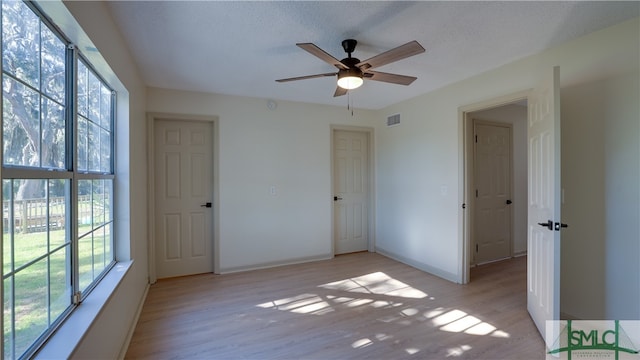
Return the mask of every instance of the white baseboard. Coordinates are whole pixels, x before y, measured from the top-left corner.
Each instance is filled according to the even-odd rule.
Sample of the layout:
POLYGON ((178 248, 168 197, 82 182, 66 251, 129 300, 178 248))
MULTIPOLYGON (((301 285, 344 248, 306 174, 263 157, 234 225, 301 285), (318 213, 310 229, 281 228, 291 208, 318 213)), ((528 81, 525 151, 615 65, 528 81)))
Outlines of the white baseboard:
POLYGON ((283 266, 288 265, 292 265, 304 263, 332 259, 334 256, 331 254, 326 254, 324 255, 316 256, 293 259, 257 264, 253 265, 224 268, 220 269, 220 274, 225 274, 248 271, 265 269, 275 267, 283 266))
POLYGON ((144 291, 143 295, 141 298, 130 326, 126 337, 119 354, 118 357, 119 360, 123 360, 124 359, 129 346, 136 328, 138 322, 149 291, 150 285, 151 284, 147 284, 144 291))

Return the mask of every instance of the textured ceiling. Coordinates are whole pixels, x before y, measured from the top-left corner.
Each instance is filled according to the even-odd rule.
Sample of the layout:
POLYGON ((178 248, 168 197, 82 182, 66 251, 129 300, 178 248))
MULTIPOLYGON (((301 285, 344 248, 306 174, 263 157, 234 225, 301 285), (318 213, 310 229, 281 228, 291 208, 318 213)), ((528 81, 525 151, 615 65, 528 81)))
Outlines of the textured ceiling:
POLYGON ((335 78, 319 78, 286 83, 275 83, 275 79, 336 71, 332 67, 294 45, 300 42, 312 42, 340 60, 346 56, 341 46, 342 39, 355 38, 359 43, 353 56, 363 60, 415 39, 427 49, 425 53, 381 67, 376 70, 419 77, 411 86, 405 86, 369 81, 350 94, 353 105, 360 108, 376 109, 408 99, 532 54, 558 44, 640 15, 640 2, 481 2, 366 2, 356 1, 330 2, 262 1, 256 2, 124 1, 108 3, 114 19, 126 40, 147 85, 154 87, 346 106, 347 96, 334 98, 335 78))

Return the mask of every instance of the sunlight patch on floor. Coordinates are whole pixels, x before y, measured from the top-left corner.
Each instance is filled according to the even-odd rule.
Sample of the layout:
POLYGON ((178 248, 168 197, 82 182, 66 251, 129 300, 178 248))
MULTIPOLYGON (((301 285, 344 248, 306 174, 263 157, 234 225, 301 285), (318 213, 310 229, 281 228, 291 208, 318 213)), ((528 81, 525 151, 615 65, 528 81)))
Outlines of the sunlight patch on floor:
POLYGON ((419 311, 417 309, 413 308, 409 308, 402 310, 401 313, 402 314, 406 316, 412 316, 416 315, 419 311))
POLYGON ((382 272, 376 272, 365 275, 320 285, 319 287, 326 289, 360 293, 366 293, 399 297, 419 299, 429 296, 422 291, 414 288, 400 281, 393 278, 382 272))
POLYGON ((411 355, 418 353, 420 350, 416 348, 409 348, 405 349, 405 351, 406 352, 411 355))
MULTIPOLYGON (((387 301, 358 296, 351 297, 347 296, 325 295, 323 299, 321 295, 305 293, 300 295, 267 302, 256 305, 262 308, 289 311, 294 313, 320 315, 334 311, 336 306, 342 305, 351 308, 369 306, 377 309, 402 306, 402 303, 391 300, 387 301)), ((381 271, 361 276, 324 284, 317 286, 320 288, 357 294, 365 294, 382 295, 394 297, 418 299, 427 298, 427 294, 389 276, 381 271)))
POLYGON ((256 306, 268 309, 275 309, 285 311, 289 311, 294 313, 305 314, 322 315, 334 311, 334 310, 329 303, 318 296, 314 294, 302 294, 297 296, 263 303, 256 306))
POLYGON ((441 327, 440 330, 450 332, 462 332, 468 329, 481 323, 482 321, 472 316, 467 315, 459 319, 441 327))
POLYGON ((463 311, 456 309, 446 311, 441 308, 439 308, 425 313, 424 315, 427 319, 431 319, 432 324, 437 327, 442 331, 468 334, 482 336, 488 335, 501 338, 508 338, 510 337, 509 333, 499 330, 491 324, 483 321, 463 311))
POLYGON ((365 347, 370 345, 373 343, 370 339, 366 338, 362 338, 364 339, 360 339, 352 343, 352 348, 356 349, 365 347))
POLYGON ((472 349, 472 347, 468 345, 460 345, 462 346, 447 349, 447 357, 457 357, 461 356, 467 351, 471 349, 472 349))
MULTIPOLYGON (((429 321, 433 327, 445 332, 466 334, 478 336, 488 336, 505 339, 510 338, 510 334, 485 321, 462 310, 442 307, 429 309, 430 297, 424 292, 395 279, 382 272, 376 272, 365 275, 319 285, 321 289, 329 290, 330 294, 321 294, 306 293, 291 297, 267 302, 257 305, 258 307, 283 311, 299 314, 322 315, 334 312, 338 309, 348 309, 365 307, 375 309, 398 309, 392 312, 382 312, 377 321, 385 323, 391 323, 402 326, 409 326, 416 322, 429 321), (402 302, 394 301, 399 298, 422 299, 419 303, 414 302, 413 306, 405 306, 402 302)), ((358 349, 372 345, 374 341, 384 341, 394 337, 387 334, 378 334, 369 338, 362 338, 351 343, 351 348, 358 349)), ((461 345, 447 350, 447 357, 459 357, 472 348, 468 345, 461 345)), ((408 347, 403 350, 408 354, 412 355, 420 351, 420 348, 408 347)))

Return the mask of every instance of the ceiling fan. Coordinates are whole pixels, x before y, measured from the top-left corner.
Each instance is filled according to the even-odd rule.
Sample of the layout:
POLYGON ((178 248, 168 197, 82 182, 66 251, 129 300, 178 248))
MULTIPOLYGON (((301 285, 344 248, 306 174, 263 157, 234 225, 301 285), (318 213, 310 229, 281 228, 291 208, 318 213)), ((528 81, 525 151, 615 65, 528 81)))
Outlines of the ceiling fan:
POLYGON ((281 79, 275 80, 278 82, 284 82, 331 76, 337 76, 337 87, 333 97, 345 95, 348 90, 357 88, 362 85, 363 79, 367 79, 403 85, 409 85, 418 78, 415 77, 370 70, 372 69, 422 53, 426 50, 415 40, 370 58, 364 61, 351 57, 358 42, 353 39, 347 39, 342 41, 342 46, 348 57, 341 60, 337 59, 312 43, 297 43, 296 45, 329 64, 338 68, 338 72, 327 73, 312 75, 281 79))

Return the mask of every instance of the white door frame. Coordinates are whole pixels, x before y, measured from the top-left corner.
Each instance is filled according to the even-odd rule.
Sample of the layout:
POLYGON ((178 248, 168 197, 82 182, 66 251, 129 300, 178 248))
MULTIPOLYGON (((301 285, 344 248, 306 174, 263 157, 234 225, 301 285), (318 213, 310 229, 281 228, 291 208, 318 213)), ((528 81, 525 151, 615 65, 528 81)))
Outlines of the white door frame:
POLYGON ((458 108, 459 120, 459 173, 464 175, 460 177, 459 184, 459 198, 463 200, 460 205, 459 220, 460 229, 459 244, 459 283, 464 284, 468 283, 470 278, 470 261, 472 253, 471 234, 473 216, 474 196, 475 192, 473 188, 474 183, 473 176, 473 119, 467 114, 474 112, 502 106, 523 100, 528 100, 531 90, 527 90, 460 107, 458 108))
POLYGON ((374 133, 374 129, 370 127, 365 127, 341 125, 330 125, 330 137, 331 141, 330 148, 330 168, 331 194, 327 197, 330 202, 331 214, 331 254, 335 256, 335 226, 334 222, 335 216, 335 208, 333 198, 335 194, 334 183, 334 136, 336 131, 351 131, 364 133, 367 137, 368 147, 368 167, 369 173, 368 202, 368 212, 367 216, 368 222, 368 252, 375 252, 375 182, 374 133))
POLYGON ((155 182, 152 178, 155 173, 155 146, 154 139, 155 123, 157 120, 174 121, 193 121, 208 122, 212 123, 213 159, 213 231, 213 269, 216 274, 220 273, 219 248, 219 202, 218 179, 218 118, 214 116, 206 116, 179 114, 163 113, 147 113, 147 167, 148 181, 147 196, 148 200, 147 209, 148 218, 147 222, 148 240, 148 263, 149 283, 152 284, 157 281, 156 272, 155 249, 155 201, 154 196, 155 192, 155 182))

